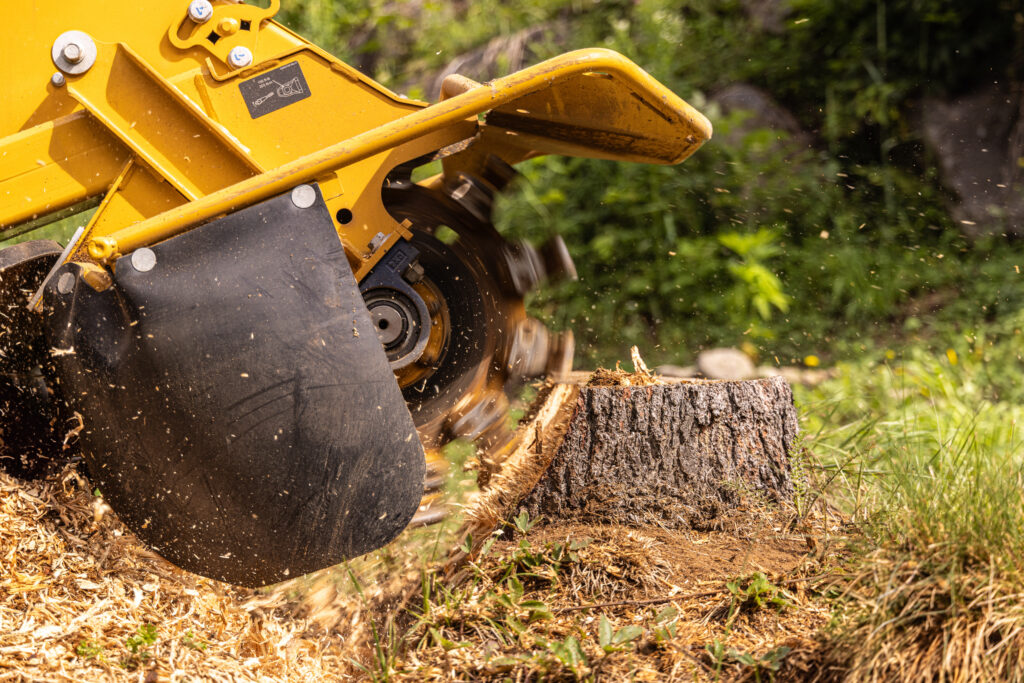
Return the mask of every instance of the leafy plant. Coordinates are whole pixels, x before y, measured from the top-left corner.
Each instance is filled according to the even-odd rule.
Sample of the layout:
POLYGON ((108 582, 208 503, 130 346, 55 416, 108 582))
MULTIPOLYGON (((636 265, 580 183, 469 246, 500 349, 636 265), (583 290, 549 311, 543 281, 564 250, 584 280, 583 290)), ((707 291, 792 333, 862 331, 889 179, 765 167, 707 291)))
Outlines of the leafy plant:
POLYGON ((102 645, 95 641, 91 640, 82 640, 76 647, 75 651, 78 656, 83 658, 90 659, 97 657, 103 650, 102 645))
POLYGON ((790 594, 783 589, 770 582, 764 573, 756 572, 746 577, 741 577, 728 582, 726 586, 732 596, 734 606, 739 609, 750 607, 764 608, 769 606, 777 608, 786 608, 794 606, 790 594))
POLYGON ((187 648, 198 651, 205 651, 208 647, 208 643, 202 640, 197 638, 191 630, 188 630, 181 639, 182 644, 187 648))
POLYGON ((536 523, 537 520, 530 520, 528 512, 524 510, 514 518, 514 522, 515 526, 520 533, 524 535, 530 531, 536 523))
POLYGON ((602 614, 599 624, 599 645, 606 654, 618 651, 623 650, 627 644, 642 636, 644 631, 641 627, 633 625, 628 625, 618 630, 614 630, 606 616, 602 614))
POLYGON ((149 648, 156 643, 158 635, 156 627, 151 624, 144 624, 138 627, 136 633, 126 639, 125 645, 129 653, 120 663, 123 668, 132 671, 144 664, 151 658, 152 654, 149 648))
POLYGON ((663 643, 668 641, 675 637, 676 633, 676 626, 679 614, 677 609, 673 605, 668 605, 660 611, 655 617, 652 628, 652 632, 657 643, 663 643))

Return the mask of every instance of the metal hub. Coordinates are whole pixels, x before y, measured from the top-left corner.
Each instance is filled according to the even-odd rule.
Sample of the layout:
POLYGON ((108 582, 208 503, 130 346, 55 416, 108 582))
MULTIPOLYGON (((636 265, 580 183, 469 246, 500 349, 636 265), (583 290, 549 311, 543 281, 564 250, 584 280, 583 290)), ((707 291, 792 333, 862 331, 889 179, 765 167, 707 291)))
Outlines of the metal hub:
POLYGON ((409 325, 408 314, 395 302, 386 302, 382 301, 370 308, 372 318, 376 327, 378 336, 385 348, 389 350, 398 346, 403 339, 408 336, 409 325))
POLYGON ((364 299, 371 314, 375 330, 385 350, 392 369, 398 371, 415 361, 423 352, 426 347, 430 331, 428 321, 424 320, 426 309, 422 302, 415 302, 411 296, 417 296, 411 288, 412 295, 396 289, 385 287, 378 287, 364 292, 364 299))

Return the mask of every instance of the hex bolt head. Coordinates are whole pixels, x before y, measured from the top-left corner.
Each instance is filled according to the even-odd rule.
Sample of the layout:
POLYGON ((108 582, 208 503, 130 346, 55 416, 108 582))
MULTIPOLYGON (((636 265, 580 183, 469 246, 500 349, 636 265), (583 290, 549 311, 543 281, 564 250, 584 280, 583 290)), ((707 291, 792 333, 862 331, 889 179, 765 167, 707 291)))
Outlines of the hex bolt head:
POLYGON ((57 283, 57 288, 59 293, 65 295, 70 293, 73 291, 75 282, 75 276, 69 272, 64 272, 59 277, 57 283))
POLYGON ((64 32, 55 39, 50 49, 50 55, 54 65, 63 73, 69 75, 77 75, 82 74, 89 70, 96 61, 97 49, 95 42, 88 34, 78 30, 70 30, 64 32))
POLYGON ((310 208, 316 202, 316 191, 311 185, 303 184, 294 188, 291 193, 291 202, 298 208, 303 209, 310 208))
POLYGON ((59 88, 65 86, 66 80, 64 74, 58 71, 54 73, 51 77, 50 81, 52 85, 59 88))
POLYGON ((237 46, 229 52, 228 59, 230 65, 236 68, 241 68, 250 65, 253 60, 252 52, 247 48, 243 46, 237 46))
POLYGON ((143 247, 135 250, 131 256, 131 264, 138 272, 147 272, 152 270, 156 264, 156 253, 151 249, 143 247))
POLYGON ((195 23, 200 24, 204 23, 212 17, 213 11, 212 4, 207 0, 192 0, 188 9, 188 15, 195 23))
POLYGON ((71 42, 63 47, 62 54, 63 56, 69 63, 76 64, 82 60, 84 55, 81 46, 73 42, 71 42))

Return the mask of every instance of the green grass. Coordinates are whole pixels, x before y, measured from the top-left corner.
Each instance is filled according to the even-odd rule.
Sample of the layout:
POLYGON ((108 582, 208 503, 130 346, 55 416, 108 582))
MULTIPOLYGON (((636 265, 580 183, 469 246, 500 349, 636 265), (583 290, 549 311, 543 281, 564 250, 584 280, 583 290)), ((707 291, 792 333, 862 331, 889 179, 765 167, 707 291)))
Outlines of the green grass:
POLYGON ((1024 673, 1015 653, 1021 648, 1024 613, 1018 597, 1024 572, 1024 412, 1019 380, 1024 316, 1020 313, 966 335, 946 336, 947 345, 911 345, 899 353, 880 351, 876 357, 841 366, 841 377, 811 390, 798 388, 797 393, 808 432, 809 470, 820 483, 827 483, 826 497, 856 522, 862 554, 842 599, 837 602, 838 652, 848 652, 845 664, 860 676, 872 671, 899 678, 933 674, 1013 678, 1024 673))

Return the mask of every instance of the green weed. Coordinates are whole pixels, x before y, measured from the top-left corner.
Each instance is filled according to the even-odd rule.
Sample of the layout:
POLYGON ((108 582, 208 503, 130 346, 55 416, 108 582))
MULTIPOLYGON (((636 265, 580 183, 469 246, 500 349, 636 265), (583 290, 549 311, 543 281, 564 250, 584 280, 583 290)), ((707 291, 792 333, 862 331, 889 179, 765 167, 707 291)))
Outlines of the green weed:
POLYGON ((120 661, 121 667, 129 671, 133 671, 148 662, 153 655, 149 648, 156 643, 158 635, 156 627, 151 624, 144 624, 138 627, 136 633, 126 639, 125 646, 129 654, 120 661))

